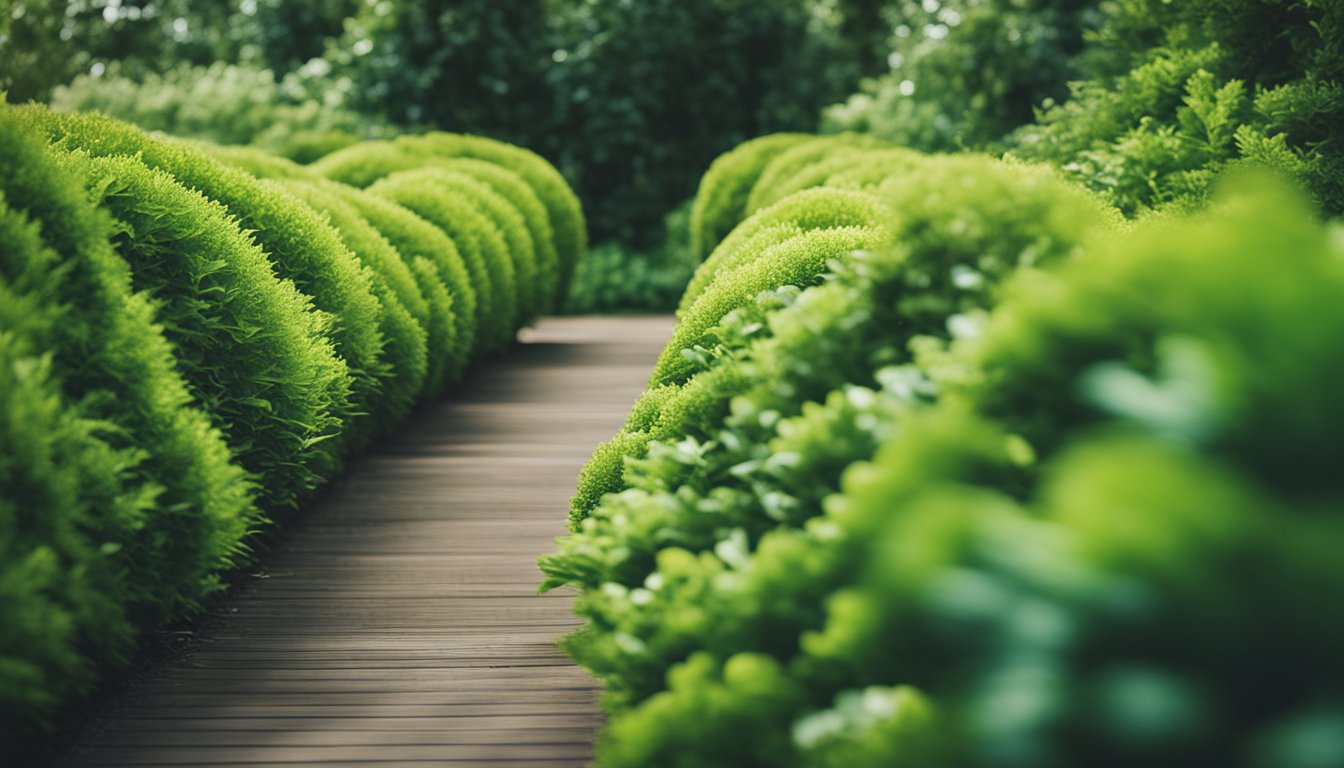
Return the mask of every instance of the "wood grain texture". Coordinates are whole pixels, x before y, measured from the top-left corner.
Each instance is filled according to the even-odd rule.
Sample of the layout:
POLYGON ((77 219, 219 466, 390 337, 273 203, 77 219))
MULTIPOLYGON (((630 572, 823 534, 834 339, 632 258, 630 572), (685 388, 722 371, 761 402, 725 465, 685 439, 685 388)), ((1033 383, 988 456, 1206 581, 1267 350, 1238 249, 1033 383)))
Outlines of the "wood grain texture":
POLYGON ((617 431, 672 330, 671 318, 549 318, 521 334, 521 342, 507 357, 481 365, 455 395, 415 413, 398 433, 380 442, 278 539, 254 577, 203 621, 198 645, 130 689, 75 753, 78 766, 398 766, 407 765, 574 766, 587 764, 599 724, 596 683, 555 649, 556 640, 575 626, 568 594, 538 595, 536 559, 561 534, 577 474, 594 447, 617 431))

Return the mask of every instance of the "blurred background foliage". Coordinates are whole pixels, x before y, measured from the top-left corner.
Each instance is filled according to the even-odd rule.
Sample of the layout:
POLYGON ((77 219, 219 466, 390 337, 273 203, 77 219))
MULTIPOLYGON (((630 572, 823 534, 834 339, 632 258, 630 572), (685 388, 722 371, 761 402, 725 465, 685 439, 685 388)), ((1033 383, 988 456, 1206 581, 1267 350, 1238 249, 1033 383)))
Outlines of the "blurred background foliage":
MULTIPOLYGON (((714 157, 749 138, 777 131, 861 132, 926 151, 978 150, 1052 164, 1133 216, 1155 209, 1200 207, 1219 173, 1247 162, 1275 166, 1302 180, 1326 211, 1344 212, 1344 3, 1332 0, 395 0, 0 0, 0 85, 10 101, 45 100, 62 109, 98 109, 152 128, 227 143, 253 143, 304 162, 360 138, 431 127, 494 136, 536 150, 558 166, 580 194, 603 263, 621 265, 631 289, 614 303, 630 308, 664 309, 660 282, 687 271, 663 220, 694 194, 697 180, 714 157)), ((581 306, 611 305, 612 270, 594 265, 581 306)))

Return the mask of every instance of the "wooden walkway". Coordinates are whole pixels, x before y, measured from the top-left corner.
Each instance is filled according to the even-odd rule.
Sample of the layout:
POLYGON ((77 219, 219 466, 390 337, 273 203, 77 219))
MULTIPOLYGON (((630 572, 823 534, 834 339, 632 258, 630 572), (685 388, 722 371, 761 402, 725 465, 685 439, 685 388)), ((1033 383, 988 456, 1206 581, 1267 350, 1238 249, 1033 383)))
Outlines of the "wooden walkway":
POLYGON ((454 398, 418 412, 401 433, 375 447, 264 557, 266 577, 249 583, 205 623, 203 643, 129 692, 73 760, 80 766, 418 766, 427 765, 554 766, 587 764, 599 722, 595 683, 554 648, 554 642, 576 624, 567 595, 538 596, 535 560, 560 535, 578 471, 595 445, 617 431, 671 331, 671 318, 569 318, 546 320, 523 334, 524 345, 500 361, 482 365, 454 398))

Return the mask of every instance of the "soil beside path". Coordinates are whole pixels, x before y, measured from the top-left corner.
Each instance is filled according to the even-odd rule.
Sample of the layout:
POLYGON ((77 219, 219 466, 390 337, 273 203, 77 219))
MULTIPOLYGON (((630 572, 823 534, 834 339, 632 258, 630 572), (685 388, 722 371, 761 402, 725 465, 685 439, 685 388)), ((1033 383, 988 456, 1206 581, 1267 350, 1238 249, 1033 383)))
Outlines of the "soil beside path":
POLYGON ((200 645, 135 686, 94 731, 72 762, 76 766, 388 766, 417 765, 565 766, 587 764, 599 719, 596 683, 555 649, 554 642, 576 624, 567 594, 537 595, 536 559, 561 534, 578 472, 594 447, 617 431, 671 332, 672 320, 664 317, 548 318, 522 335, 523 343, 501 360, 481 365, 453 397, 418 411, 399 433, 374 447, 292 527, 263 560, 265 576, 224 601, 204 624, 200 645))

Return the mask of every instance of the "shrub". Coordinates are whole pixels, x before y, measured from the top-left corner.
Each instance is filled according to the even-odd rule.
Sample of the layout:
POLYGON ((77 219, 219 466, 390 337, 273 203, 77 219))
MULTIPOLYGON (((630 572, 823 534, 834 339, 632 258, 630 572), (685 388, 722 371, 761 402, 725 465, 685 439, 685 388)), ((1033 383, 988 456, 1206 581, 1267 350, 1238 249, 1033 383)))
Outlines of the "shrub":
POLYGON ((259 178, 268 179, 309 179, 315 176, 307 167, 270 153, 254 146, 230 146, 201 141, 187 142, 194 148, 225 164, 241 169, 259 178))
POLYGON ((846 134, 832 137, 815 137, 789 147, 777 154, 765 165, 750 192, 745 211, 748 216, 782 199, 777 193, 782 184, 809 165, 824 160, 836 153, 847 152, 854 149, 867 150, 889 148, 887 143, 858 134, 846 134))
POLYGON ((382 331, 386 342, 384 351, 387 362, 396 375, 384 383, 384 389, 373 414, 376 423, 389 428, 402 420, 423 391, 428 370, 428 337, 426 326, 430 320, 429 306, 417 285, 413 273, 393 246, 328 184, 312 181, 297 180, 284 185, 289 191, 315 209, 325 214, 340 234, 345 244, 373 274, 373 289, 384 309, 382 331))
POLYGON ((834 227, 861 227, 883 219, 888 213, 876 198, 860 192, 833 190, 815 190, 806 192, 750 217, 734 229, 699 267, 683 294, 678 313, 683 316, 720 273, 754 260, 763 248, 793 236, 813 230, 834 227))
POLYGON ((58 704, 89 689, 97 666, 122 660, 133 644, 136 626, 153 625, 192 607, 220 585, 216 572, 236 560, 243 534, 254 520, 250 481, 231 462, 224 440, 192 402, 147 297, 132 290, 130 272, 108 245, 113 223, 93 208, 77 179, 10 110, 0 112, 0 301, 0 357, 5 357, 0 453, 0 515, 5 521, 0 589, 6 596, 6 629, 0 632, 0 697, 10 725, 0 751, 47 725, 58 704))
POLYGON ((319 468, 312 465, 313 447, 340 434, 343 414, 349 409, 350 376, 326 335, 328 321, 314 311, 311 301, 288 282, 278 279, 266 254, 242 233, 223 207, 182 186, 170 176, 123 155, 82 159, 71 157, 72 174, 84 179, 99 205, 116 219, 120 231, 110 240, 129 267, 135 287, 153 297, 176 352, 177 365, 218 428, 223 431, 237 460, 258 478, 262 505, 274 511, 291 505, 322 481, 319 468))
POLYGON ((453 241, 466 266, 477 301, 477 331, 479 339, 478 352, 498 351, 512 335, 514 328, 513 275, 504 240, 497 227, 473 203, 456 192, 440 170, 398 172, 370 186, 368 192, 405 207, 437 227, 453 241))
POLYGON ((925 160, 878 189, 892 209, 893 246, 836 262, 827 283, 764 294, 724 318, 686 386, 652 388, 585 475, 584 498, 601 500, 544 566, 549 582, 583 586, 577 609, 590 621, 565 647, 606 682, 611 723, 599 743, 598 765, 728 764, 747 759, 770 765, 1068 765, 1311 764, 1307 753, 1340 756, 1335 710, 1336 647, 1344 628, 1312 595, 1344 578, 1330 551, 1344 533, 1334 518, 1344 492, 1329 467, 1344 360, 1333 340, 1344 326, 1340 243, 1289 196, 1261 193, 1229 199, 1198 219, 1169 217, 1128 232, 1090 198, 1043 170, 971 158, 925 160), (619 472, 615 495, 594 493, 619 472))
POLYGON ((782 133, 763 136, 740 144, 716 158, 702 178, 691 210, 691 249, 696 261, 703 260, 732 229, 747 216, 747 201, 753 186, 768 163, 778 154, 795 145, 816 138, 808 134, 782 133))
POLYGON ((362 189, 396 171, 417 169, 423 166, 423 160, 400 145, 387 141, 368 141, 339 149, 311 163, 308 167, 315 173, 336 181, 362 189))
POLYGON ((561 306, 568 293, 569 284, 576 266, 588 244, 587 225, 579 199, 556 168, 535 152, 483 137, 436 132, 418 136, 405 136, 397 138, 397 143, 419 153, 455 158, 471 158, 492 162, 521 176, 533 189, 546 207, 554 237, 560 268, 552 307, 561 306))
MULTIPOLYGON (((178 181, 223 204, 254 237, 270 256, 278 276, 292 280, 299 290, 312 297, 315 307, 335 317, 329 332, 338 354, 345 360, 352 377, 350 411, 335 414, 346 422, 343 435, 357 442, 373 428, 367 417, 380 390, 380 381, 392 375, 381 358, 383 340, 377 326, 382 309, 372 292, 370 274, 342 244, 337 233, 313 211, 273 182, 259 180, 241 171, 219 163, 181 144, 153 139, 129 125, 95 115, 50 113, 35 106, 22 111, 64 147, 81 149, 95 156, 138 153, 146 164, 172 174, 178 181)), ((321 476, 332 472, 343 449, 343 439, 316 444, 311 455, 321 476)))
POLYGON ((463 259, 453 242, 442 230, 403 207, 383 198, 343 186, 332 186, 331 191, 353 207, 391 243, 410 267, 419 288, 429 306, 429 359, 424 394, 431 395, 440 393, 444 386, 460 379, 480 340, 477 331, 476 294, 463 259))
MULTIPOLYGON (((519 283, 526 291, 526 300, 520 295, 519 306, 527 308, 524 320, 529 322, 539 315, 555 309, 553 298, 556 294, 560 268, 555 238, 546 208, 537 194, 523 177, 503 166, 487 161, 470 158, 454 158, 437 161, 445 168, 464 173, 487 185, 513 207, 521 217, 532 246, 534 264, 532 277, 519 283)), ((502 216, 509 217, 508 212, 501 212, 502 216)))

